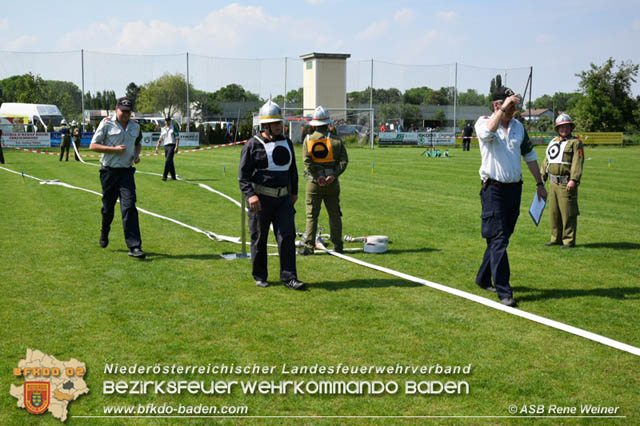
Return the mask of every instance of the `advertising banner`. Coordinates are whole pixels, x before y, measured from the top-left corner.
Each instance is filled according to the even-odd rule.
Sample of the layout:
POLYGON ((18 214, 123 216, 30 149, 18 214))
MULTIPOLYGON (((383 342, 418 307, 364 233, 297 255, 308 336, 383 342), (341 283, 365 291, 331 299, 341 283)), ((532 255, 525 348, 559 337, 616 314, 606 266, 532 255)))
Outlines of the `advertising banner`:
POLYGON ((380 146, 394 146, 399 145, 412 146, 447 145, 455 145, 455 140, 452 133, 436 132, 383 132, 378 134, 380 146))
POLYGON ((2 133, 2 146, 5 147, 34 148, 47 148, 51 146, 50 137, 49 133, 30 133, 23 132, 19 133, 2 133))
MULTIPOLYGON (((190 147, 199 146, 199 132, 179 132, 179 147, 190 147)), ((161 132, 143 132, 142 145, 144 147, 155 147, 160 137, 161 132)))
MULTIPOLYGON (((93 136, 95 132, 83 132, 81 138, 81 142, 80 147, 89 147, 93 136)), ((51 135, 51 147, 60 147, 61 143, 61 134, 58 132, 52 132, 51 135)))

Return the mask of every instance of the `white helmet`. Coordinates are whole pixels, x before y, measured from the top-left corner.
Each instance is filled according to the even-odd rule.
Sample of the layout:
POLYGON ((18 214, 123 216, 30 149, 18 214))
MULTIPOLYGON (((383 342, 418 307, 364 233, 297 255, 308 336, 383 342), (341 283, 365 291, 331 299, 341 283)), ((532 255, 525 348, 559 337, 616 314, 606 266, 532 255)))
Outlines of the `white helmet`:
POLYGON ((61 122, 62 125, 67 125, 67 121, 64 119, 62 119, 61 122))
POLYGON ((260 124, 271 123, 276 122, 283 121, 282 112, 280 106, 273 101, 269 100, 259 109, 260 124))
POLYGON ((309 123, 309 125, 314 126, 322 126, 327 125, 332 123, 332 120, 330 118, 329 113, 323 106, 319 106, 315 108, 312 116, 312 120, 309 123))
POLYGON ((555 122, 555 126, 556 128, 561 125, 566 124, 570 124, 572 128, 576 126, 575 125, 569 115, 565 113, 561 113, 557 118, 555 122))
POLYGON ((78 124, 74 119, 71 123, 71 126, 75 126, 74 127, 78 125, 78 124))

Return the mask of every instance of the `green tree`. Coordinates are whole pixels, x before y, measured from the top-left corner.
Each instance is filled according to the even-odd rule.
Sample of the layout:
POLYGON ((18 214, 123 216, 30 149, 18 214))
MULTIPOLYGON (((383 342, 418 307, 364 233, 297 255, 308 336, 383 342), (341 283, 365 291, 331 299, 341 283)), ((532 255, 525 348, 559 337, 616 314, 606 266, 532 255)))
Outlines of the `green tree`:
POLYGON ((214 117, 222 115, 224 111, 217 101, 216 101, 214 93, 207 92, 194 89, 192 93, 194 109, 194 116, 202 121, 211 121, 214 117))
POLYGON ((129 84, 126 89, 125 96, 132 101, 135 105, 137 101, 138 96, 141 89, 142 88, 138 86, 133 82, 129 83, 129 84))
POLYGON ((580 79, 579 86, 584 96, 578 102, 573 112, 578 126, 581 130, 590 131, 615 131, 632 130, 640 125, 635 114, 639 103, 631 97, 631 86, 635 81, 640 66, 624 61, 616 67, 615 59, 609 58, 601 67, 591 63, 590 70, 576 74, 580 79))
POLYGON ((446 115, 444 111, 440 110, 439 110, 435 112, 433 116, 433 120, 439 121, 441 123, 440 126, 444 126, 446 118, 446 115))
POLYGON ((418 105, 404 104, 403 109, 402 116, 405 130, 413 127, 421 125, 421 111, 418 105))
POLYGON ((261 101, 258 95, 245 90, 242 86, 234 83, 235 84, 230 84, 214 92, 214 100, 217 102, 259 102, 261 101))
POLYGON ((303 97, 304 91, 302 87, 300 89, 294 90, 289 91, 286 96, 287 102, 288 103, 298 104, 302 104, 303 102, 303 97))
MULTIPOLYGON (((403 102, 403 96, 400 90, 395 88, 388 89, 373 89, 373 104, 394 104, 403 102)), ((347 103, 352 104, 369 104, 371 91, 369 87, 365 90, 357 92, 349 92, 347 95, 347 103)))
POLYGON ((430 105, 452 105, 453 101, 454 87, 443 87, 436 91, 433 91, 427 96, 426 103, 430 105))
POLYGON ((102 110, 111 110, 115 109, 117 99, 114 91, 105 90, 104 92, 97 91, 95 95, 92 95, 89 91, 85 95, 85 109, 102 110))
POLYGON ((13 76, 0 80, 0 85, 3 89, 3 101, 6 102, 31 103, 44 103, 43 100, 45 92, 44 81, 40 76, 27 73, 28 74, 13 76))
MULTIPOLYGON (((531 105, 532 108, 542 109, 545 108, 549 109, 557 113, 559 111, 568 111, 574 108, 583 95, 580 93, 573 93, 557 92, 552 96, 546 94, 536 99, 531 105)), ((527 108, 529 105, 527 102, 527 108)))
POLYGON ((72 82, 48 80, 44 80, 43 83, 44 95, 41 103, 52 104, 58 106, 64 116, 68 119, 81 119, 82 103, 81 98, 82 94, 81 90, 72 82))
POLYGON ((156 113, 161 112, 165 116, 172 117, 178 110, 186 115, 187 91, 187 84, 185 78, 182 74, 165 74, 155 80, 144 85, 139 92, 138 99, 137 111, 145 113, 156 113))
POLYGON ((457 100, 457 105, 476 106, 481 106, 486 105, 487 101, 486 97, 484 95, 477 93, 477 91, 473 89, 469 89, 465 92, 458 93, 457 100))
POLYGON ((490 102, 496 90, 502 87, 502 78, 500 74, 498 74, 490 81, 489 99, 490 102))
POLYGON ((213 142, 216 146, 217 145, 224 143, 224 136, 226 129, 227 128, 223 129, 220 123, 216 123, 213 132, 213 142))
POLYGON ((428 104, 427 100, 430 95, 434 90, 430 88, 423 85, 422 87, 407 89, 404 94, 404 102, 408 104, 417 105, 428 104))
POLYGON ((379 107, 376 118, 378 118, 380 122, 384 123, 386 122, 398 120, 402 117, 402 104, 396 103, 394 104, 384 104, 379 107))

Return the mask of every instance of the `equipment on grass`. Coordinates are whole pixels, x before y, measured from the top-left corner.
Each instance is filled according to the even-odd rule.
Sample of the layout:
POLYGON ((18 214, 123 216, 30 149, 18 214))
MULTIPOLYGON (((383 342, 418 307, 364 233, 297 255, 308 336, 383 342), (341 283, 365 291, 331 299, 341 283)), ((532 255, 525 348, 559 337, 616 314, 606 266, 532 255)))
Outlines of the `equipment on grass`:
POLYGON ((389 238, 388 236, 378 235, 358 237, 352 237, 348 235, 345 235, 344 240, 346 242, 364 242, 364 252, 368 253, 372 253, 381 254, 386 252, 388 248, 389 238))

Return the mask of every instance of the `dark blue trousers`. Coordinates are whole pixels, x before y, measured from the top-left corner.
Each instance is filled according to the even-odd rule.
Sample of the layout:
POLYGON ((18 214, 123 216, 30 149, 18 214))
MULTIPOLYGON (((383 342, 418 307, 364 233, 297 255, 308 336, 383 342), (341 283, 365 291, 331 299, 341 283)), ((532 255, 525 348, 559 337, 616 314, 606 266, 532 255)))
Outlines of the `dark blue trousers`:
POLYGON ((509 184, 493 183, 486 186, 480 193, 482 208, 482 236, 486 239, 487 245, 482 262, 477 274, 476 283, 482 287, 490 287, 493 281, 500 299, 513 297, 512 290, 510 286, 510 268, 507 253, 509 239, 513 232, 519 215, 522 189, 522 182, 509 184))
POLYGON ((164 145, 165 151, 165 165, 163 173, 163 177, 165 180, 170 173, 173 180, 177 179, 176 178, 176 174, 174 162, 175 148, 176 144, 164 145))
POLYGON ((267 243, 270 226, 272 223, 278 246, 280 263, 280 281, 288 281, 297 278, 295 244, 295 226, 294 219, 295 211, 292 197, 288 195, 281 197, 274 197, 259 195, 261 206, 261 212, 248 211, 251 240, 252 273, 255 280, 261 280, 266 281, 268 276, 267 265, 267 243))
POLYGON ((136 192, 134 176, 135 168, 116 168, 102 167, 100 170, 100 178, 102 186, 103 196, 102 198, 103 206, 101 211, 102 215, 102 231, 108 234, 114 215, 114 208, 119 196, 126 245, 130 248, 141 247, 141 240, 139 224, 138 212, 135 205, 136 199, 136 192))

